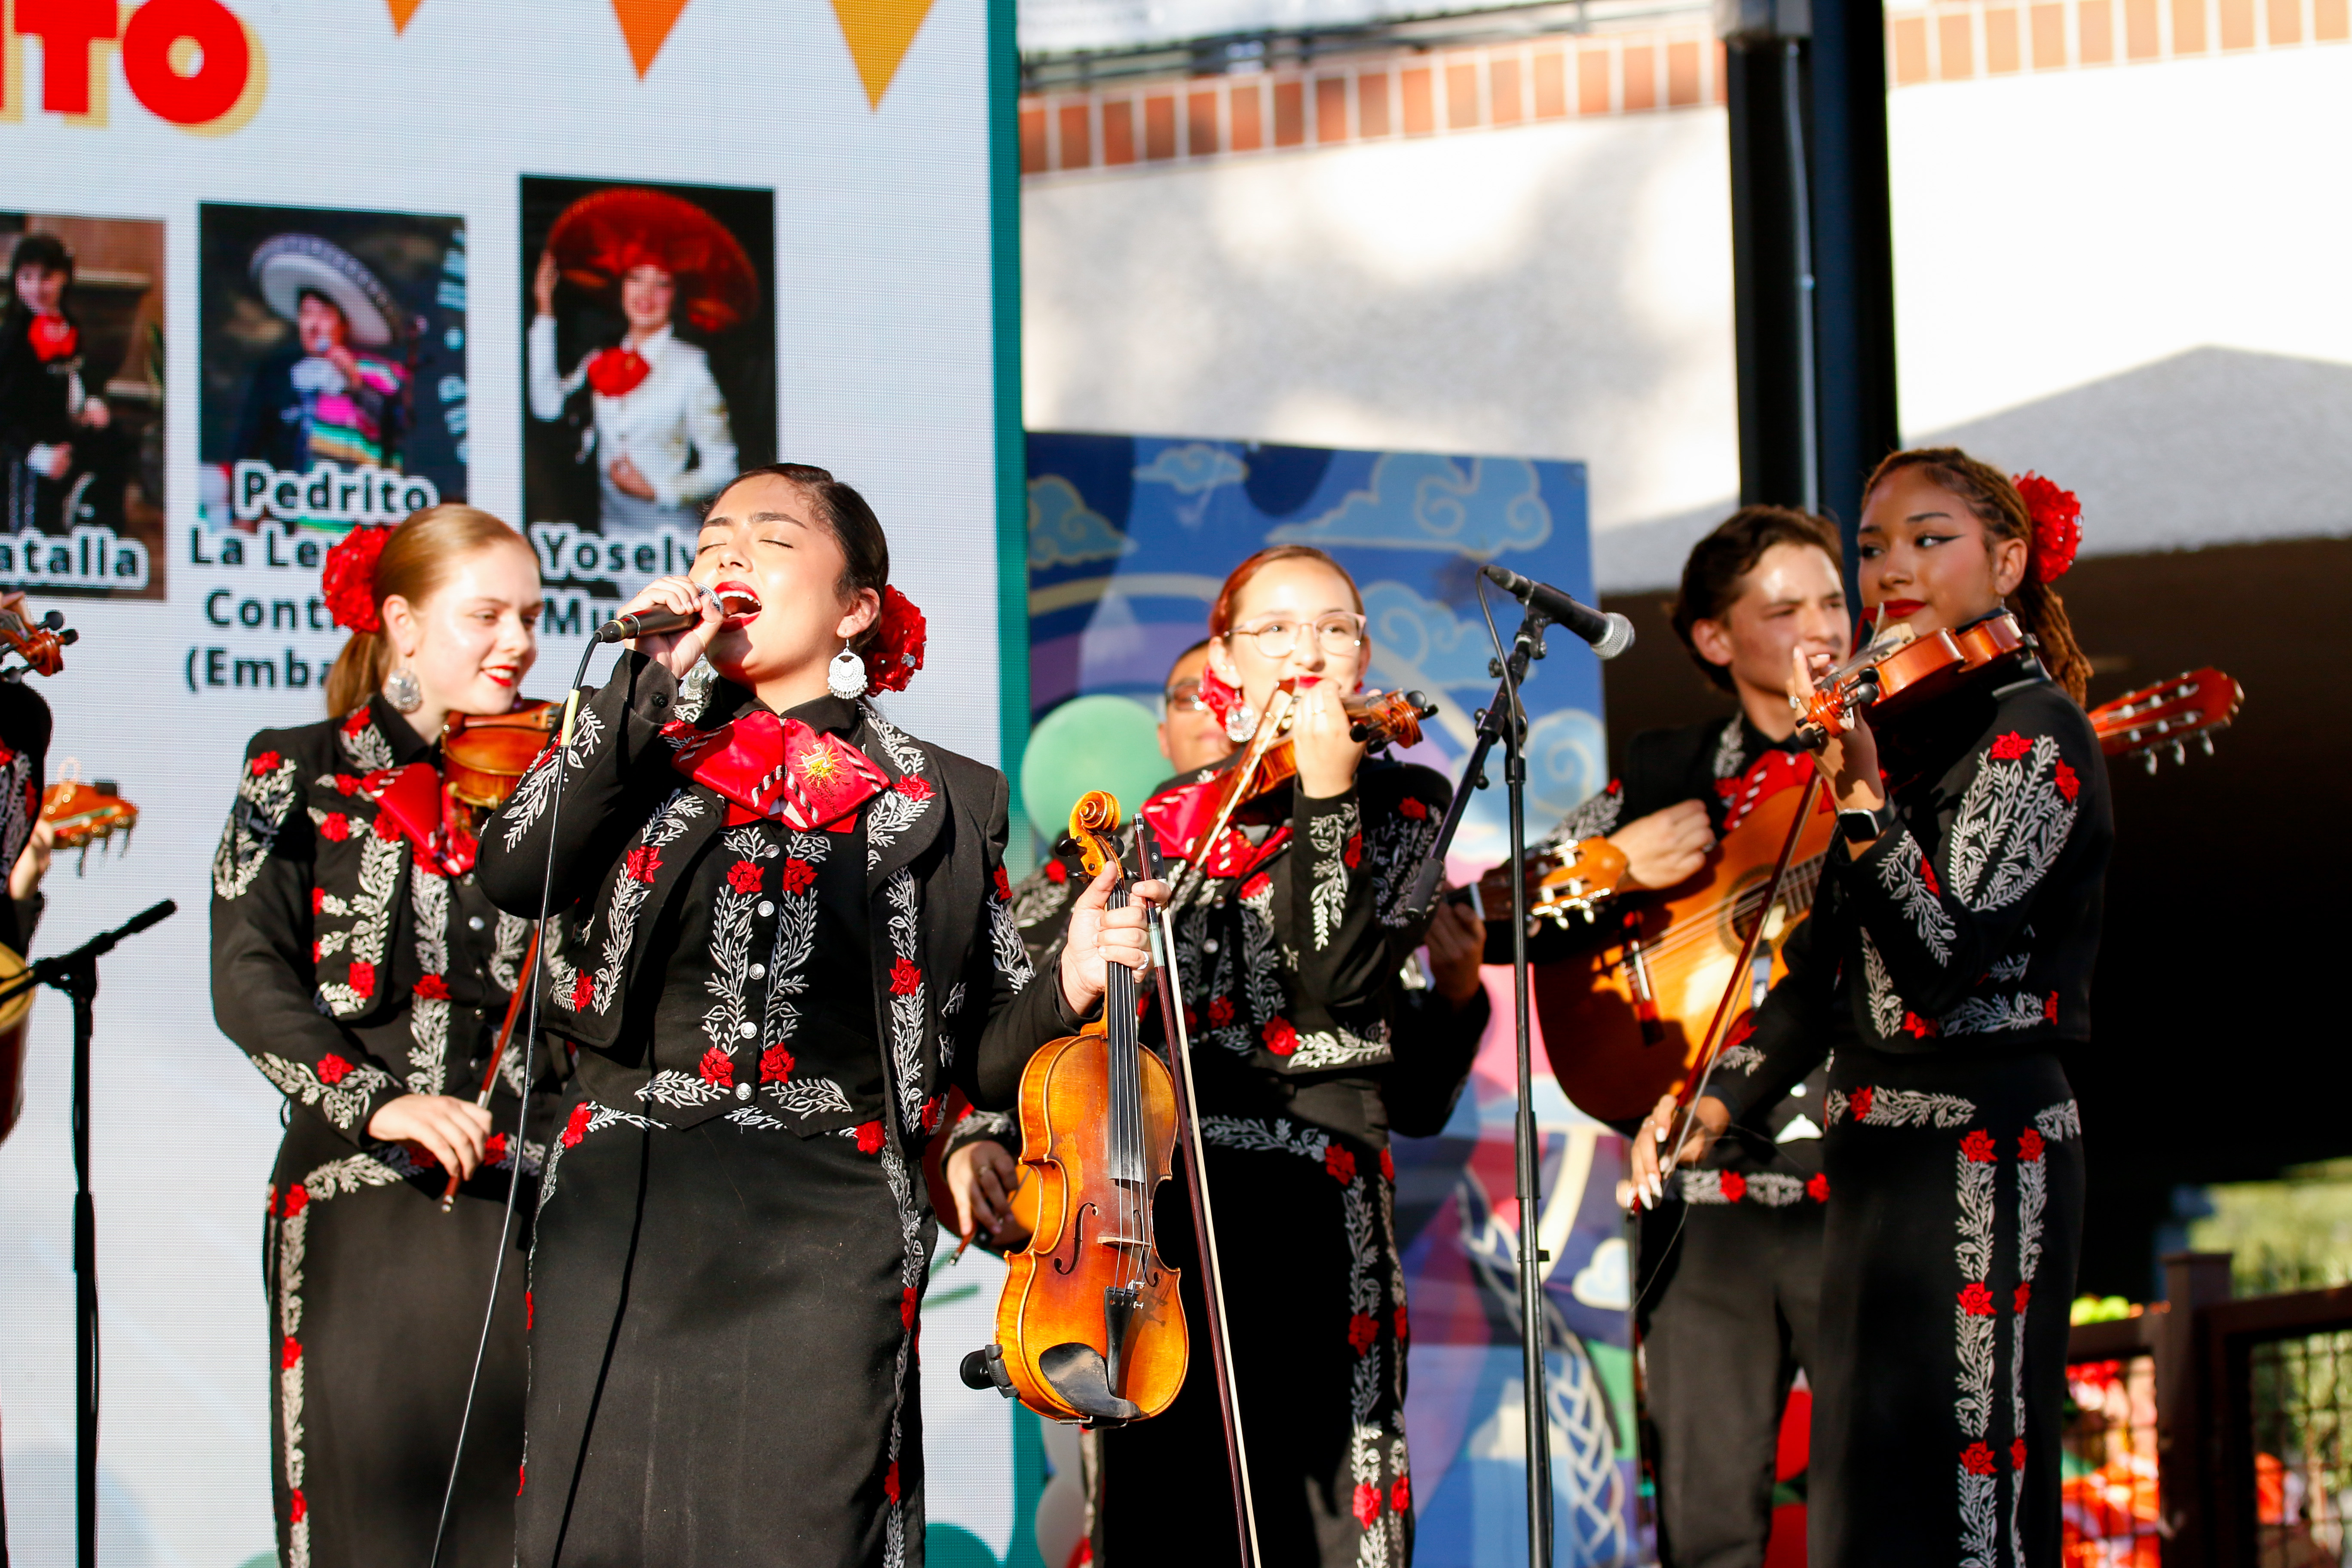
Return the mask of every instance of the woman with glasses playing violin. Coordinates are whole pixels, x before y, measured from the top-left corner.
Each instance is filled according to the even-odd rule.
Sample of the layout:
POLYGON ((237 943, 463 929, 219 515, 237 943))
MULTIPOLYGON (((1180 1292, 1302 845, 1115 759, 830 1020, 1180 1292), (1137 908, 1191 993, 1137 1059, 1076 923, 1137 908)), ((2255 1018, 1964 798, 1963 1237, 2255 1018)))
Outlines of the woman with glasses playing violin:
MULTIPOLYGON (((2039 650, 1989 661, 1983 674, 1899 711, 1866 715, 1816 748, 1841 831, 1811 915, 1782 951, 1789 971, 1758 1012, 1753 1071, 1717 1073, 1689 1118, 1663 1100, 1635 1139, 1633 1186, 1654 1205, 1677 1147, 1686 1162, 1830 1057, 1823 1155, 1828 1182, 1809 1488, 1809 1561, 1821 1568, 1874 1564, 2057 1564, 2060 1554, 2060 1419, 2084 1179, 2081 1119, 2059 1057, 2089 1037, 2088 997, 2113 827, 2100 746, 2080 703, 2088 670, 2053 586, 2080 537, 2073 498, 2031 474, 2019 483, 1955 448, 1894 454, 1866 486, 1860 531, 1862 594, 1876 640, 1969 631, 2013 603, 2039 650)), ((1816 720, 1815 690, 1831 660, 1796 657, 1788 691, 1816 720)))

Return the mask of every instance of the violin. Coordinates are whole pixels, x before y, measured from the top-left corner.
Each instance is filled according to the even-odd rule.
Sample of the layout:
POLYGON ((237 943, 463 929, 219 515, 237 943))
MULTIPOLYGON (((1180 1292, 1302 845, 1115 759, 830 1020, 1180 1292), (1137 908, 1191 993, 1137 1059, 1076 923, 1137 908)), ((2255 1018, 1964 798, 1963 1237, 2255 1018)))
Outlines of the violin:
POLYGON ((121 797, 114 781, 100 780, 87 784, 80 781, 78 760, 67 758, 58 779, 44 790, 39 816, 51 826, 54 849, 80 849, 77 875, 85 871, 89 851, 92 844, 104 844, 119 834, 123 837, 125 851, 140 809, 121 797))
POLYGON ((0 595, 0 658, 11 653, 26 660, 23 668, 0 672, 0 678, 20 679, 26 671, 52 677, 63 669, 63 647, 78 640, 79 633, 66 626, 61 613, 53 610, 36 620, 31 616, 22 590, 0 595))
MULTIPOLYGON (((966 1358, 963 1378, 977 1386, 995 1385, 1043 1417, 1092 1426, 1138 1422, 1163 1412, 1183 1384, 1190 1345, 1174 1269, 1158 1254, 1153 1222, 1154 1194, 1170 1177, 1178 1120, 1174 1084, 1166 1063, 1140 1045, 1135 974, 1116 963, 1108 964, 1103 1017, 1077 1035, 1049 1042, 1032 1056, 1022 1077, 1019 1103, 1024 1174, 1035 1173, 1037 1215, 1028 1247, 1012 1255, 998 1311, 996 1342, 966 1358)), ((1118 861, 1118 802, 1099 790, 1084 795, 1072 809, 1068 829, 1089 879, 1118 861)), ((1129 897, 1123 866, 1107 907, 1124 908, 1129 897)))
POLYGON ((1876 638, 1852 659, 1820 677, 1799 718, 1797 735, 1807 746, 1815 748, 1850 731, 1864 710, 1889 718, 1967 685, 1990 673, 2012 672, 2034 657, 2032 640, 2005 608, 1954 632, 1941 629, 1919 637, 1900 625, 1876 638))

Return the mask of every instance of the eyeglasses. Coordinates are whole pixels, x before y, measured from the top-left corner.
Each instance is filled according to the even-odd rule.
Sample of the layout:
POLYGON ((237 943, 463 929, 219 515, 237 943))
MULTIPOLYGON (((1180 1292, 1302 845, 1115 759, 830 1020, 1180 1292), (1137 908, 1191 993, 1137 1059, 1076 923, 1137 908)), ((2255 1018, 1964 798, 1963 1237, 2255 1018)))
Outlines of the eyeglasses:
MULTIPOLYGON (((1324 653, 1335 656, 1350 654, 1362 646, 1365 617, 1357 613, 1335 612, 1311 623, 1318 643, 1324 653)), ((1263 656, 1275 660, 1291 655, 1299 645, 1302 623, 1276 619, 1248 628, 1234 628, 1227 637, 1251 637, 1263 656)))
POLYGON ((1201 682, 1196 679, 1188 679, 1179 680, 1165 689, 1163 695, 1166 712, 1193 711, 1205 712, 1210 711, 1208 705, 1201 697, 1201 682))

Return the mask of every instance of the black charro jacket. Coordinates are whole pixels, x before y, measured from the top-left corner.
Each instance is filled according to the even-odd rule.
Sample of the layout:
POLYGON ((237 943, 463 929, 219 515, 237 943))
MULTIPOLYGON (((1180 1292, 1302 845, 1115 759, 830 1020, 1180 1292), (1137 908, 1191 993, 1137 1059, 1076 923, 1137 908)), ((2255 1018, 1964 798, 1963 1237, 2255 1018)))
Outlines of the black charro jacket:
MULTIPOLYGON (((654 1015, 666 973, 646 963, 657 928, 683 891, 687 870, 728 821, 729 802, 671 766, 678 747, 661 732, 673 721, 712 729, 752 709, 751 694, 724 680, 679 682, 652 659, 629 652, 583 705, 571 747, 548 752, 484 831, 479 875, 502 909, 537 915, 551 855, 553 920, 542 961, 546 1027, 581 1047, 579 1079, 592 1100, 612 1110, 677 1128, 749 1109, 762 1093, 760 1037, 742 1042, 730 1075, 704 1073, 696 1059, 666 1060, 655 1047, 654 1015)), ((1010 1105, 1034 1048, 1077 1027, 1055 981, 1033 970, 1011 915, 1003 858, 1008 833, 1009 784, 1002 773, 902 733, 868 703, 850 741, 880 768, 890 785, 865 804, 871 974, 808 973, 805 984, 870 988, 896 1138, 917 1143, 933 1128, 950 1083, 983 1108, 1010 1105)), ((731 980, 714 972, 710 984, 723 1007, 731 980)))

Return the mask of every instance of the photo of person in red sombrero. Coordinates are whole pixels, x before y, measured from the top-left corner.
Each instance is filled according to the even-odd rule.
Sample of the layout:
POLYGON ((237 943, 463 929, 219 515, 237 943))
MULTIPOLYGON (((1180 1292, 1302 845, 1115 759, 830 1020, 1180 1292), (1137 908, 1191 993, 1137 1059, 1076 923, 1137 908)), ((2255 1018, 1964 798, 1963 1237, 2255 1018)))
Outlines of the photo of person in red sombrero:
MULTIPOLYGON (((567 198, 548 226, 530 268, 531 319, 526 340, 527 388, 532 426, 569 435, 553 452, 541 442, 532 478, 556 468, 565 501, 558 508, 526 500, 530 520, 591 524, 605 534, 647 535, 673 530, 691 538, 702 503, 744 464, 763 459, 737 438, 742 410, 726 384, 744 356, 721 353, 765 316, 770 239, 768 193, 722 193, 737 200, 715 202, 646 185, 582 186, 576 182, 526 180, 527 241, 530 209, 557 193, 567 198)), ((772 429, 772 376, 761 389, 772 429)), ((772 366, 772 347, 756 357, 772 366)))

